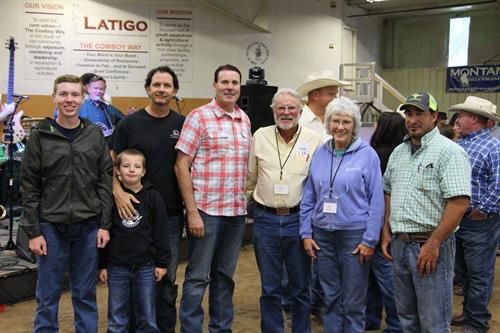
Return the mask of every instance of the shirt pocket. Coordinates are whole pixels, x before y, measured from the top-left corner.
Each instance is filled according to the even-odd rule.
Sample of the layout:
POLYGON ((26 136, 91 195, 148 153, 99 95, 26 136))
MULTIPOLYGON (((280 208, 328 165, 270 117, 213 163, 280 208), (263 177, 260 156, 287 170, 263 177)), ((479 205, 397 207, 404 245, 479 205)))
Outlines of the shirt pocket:
POLYGON ((437 172, 433 167, 432 163, 429 163, 421 168, 416 180, 417 180, 416 188, 423 191, 436 191, 439 187, 439 181, 438 177, 437 172))
POLYGON ((225 131, 221 131, 214 129, 209 129, 207 134, 206 147, 209 156, 214 157, 223 157, 231 153, 231 138, 229 134, 225 131))
POLYGON ((293 174, 307 176, 309 172, 311 160, 311 158, 309 154, 302 154, 292 153, 292 157, 291 155, 287 163, 291 164, 288 166, 287 164, 287 169, 293 174))

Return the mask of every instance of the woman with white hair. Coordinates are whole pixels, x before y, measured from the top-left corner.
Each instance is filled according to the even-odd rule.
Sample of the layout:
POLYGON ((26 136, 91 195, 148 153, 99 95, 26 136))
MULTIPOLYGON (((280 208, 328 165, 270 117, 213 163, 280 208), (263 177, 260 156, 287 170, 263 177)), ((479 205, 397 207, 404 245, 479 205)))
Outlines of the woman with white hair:
POLYGON ((365 324, 365 313, 369 268, 369 263, 379 239, 380 231, 383 223, 384 205, 382 178, 379 159, 374 149, 366 142, 357 136, 361 123, 359 108, 353 101, 345 97, 339 97, 326 106, 325 126, 332 138, 317 150, 313 158, 309 176, 304 189, 300 209, 300 232, 307 255, 318 259, 319 280, 325 296, 324 332, 364 332, 365 324))

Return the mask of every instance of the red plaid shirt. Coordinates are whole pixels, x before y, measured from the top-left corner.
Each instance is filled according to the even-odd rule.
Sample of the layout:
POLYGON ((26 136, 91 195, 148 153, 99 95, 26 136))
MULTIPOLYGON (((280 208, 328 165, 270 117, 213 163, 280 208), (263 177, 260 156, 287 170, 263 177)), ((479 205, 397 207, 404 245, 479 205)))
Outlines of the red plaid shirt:
POLYGON ((175 148, 192 157, 191 174, 195 200, 199 209, 210 215, 219 216, 237 216, 246 214, 246 198, 245 194, 247 177, 247 168, 251 139, 250 121, 248 117, 239 107, 235 106, 233 113, 226 113, 213 99, 210 103, 193 110, 187 117, 184 123, 180 137, 175 148))

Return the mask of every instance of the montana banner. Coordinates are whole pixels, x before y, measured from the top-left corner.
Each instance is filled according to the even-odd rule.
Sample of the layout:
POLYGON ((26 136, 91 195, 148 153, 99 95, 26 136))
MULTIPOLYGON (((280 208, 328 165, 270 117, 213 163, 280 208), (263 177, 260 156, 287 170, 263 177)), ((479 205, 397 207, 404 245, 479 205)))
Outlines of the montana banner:
POLYGON ((482 65, 472 66, 450 67, 447 68, 446 90, 448 92, 500 92, 500 64, 496 64, 494 65, 482 65))

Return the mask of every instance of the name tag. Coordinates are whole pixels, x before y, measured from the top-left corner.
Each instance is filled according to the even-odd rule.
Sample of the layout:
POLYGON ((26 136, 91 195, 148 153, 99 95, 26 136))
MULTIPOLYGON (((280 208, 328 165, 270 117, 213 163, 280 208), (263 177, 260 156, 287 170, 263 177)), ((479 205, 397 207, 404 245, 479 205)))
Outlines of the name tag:
POLYGON ((289 192, 289 188, 288 184, 274 184, 274 194, 285 195, 287 195, 289 192))
POLYGON ((297 144, 297 154, 300 155, 306 155, 308 152, 309 148, 309 144, 303 143, 299 143, 301 144, 297 144))
POLYGON ((336 214, 337 212, 337 203, 335 202, 324 202, 323 208, 323 212, 325 213, 336 214))

